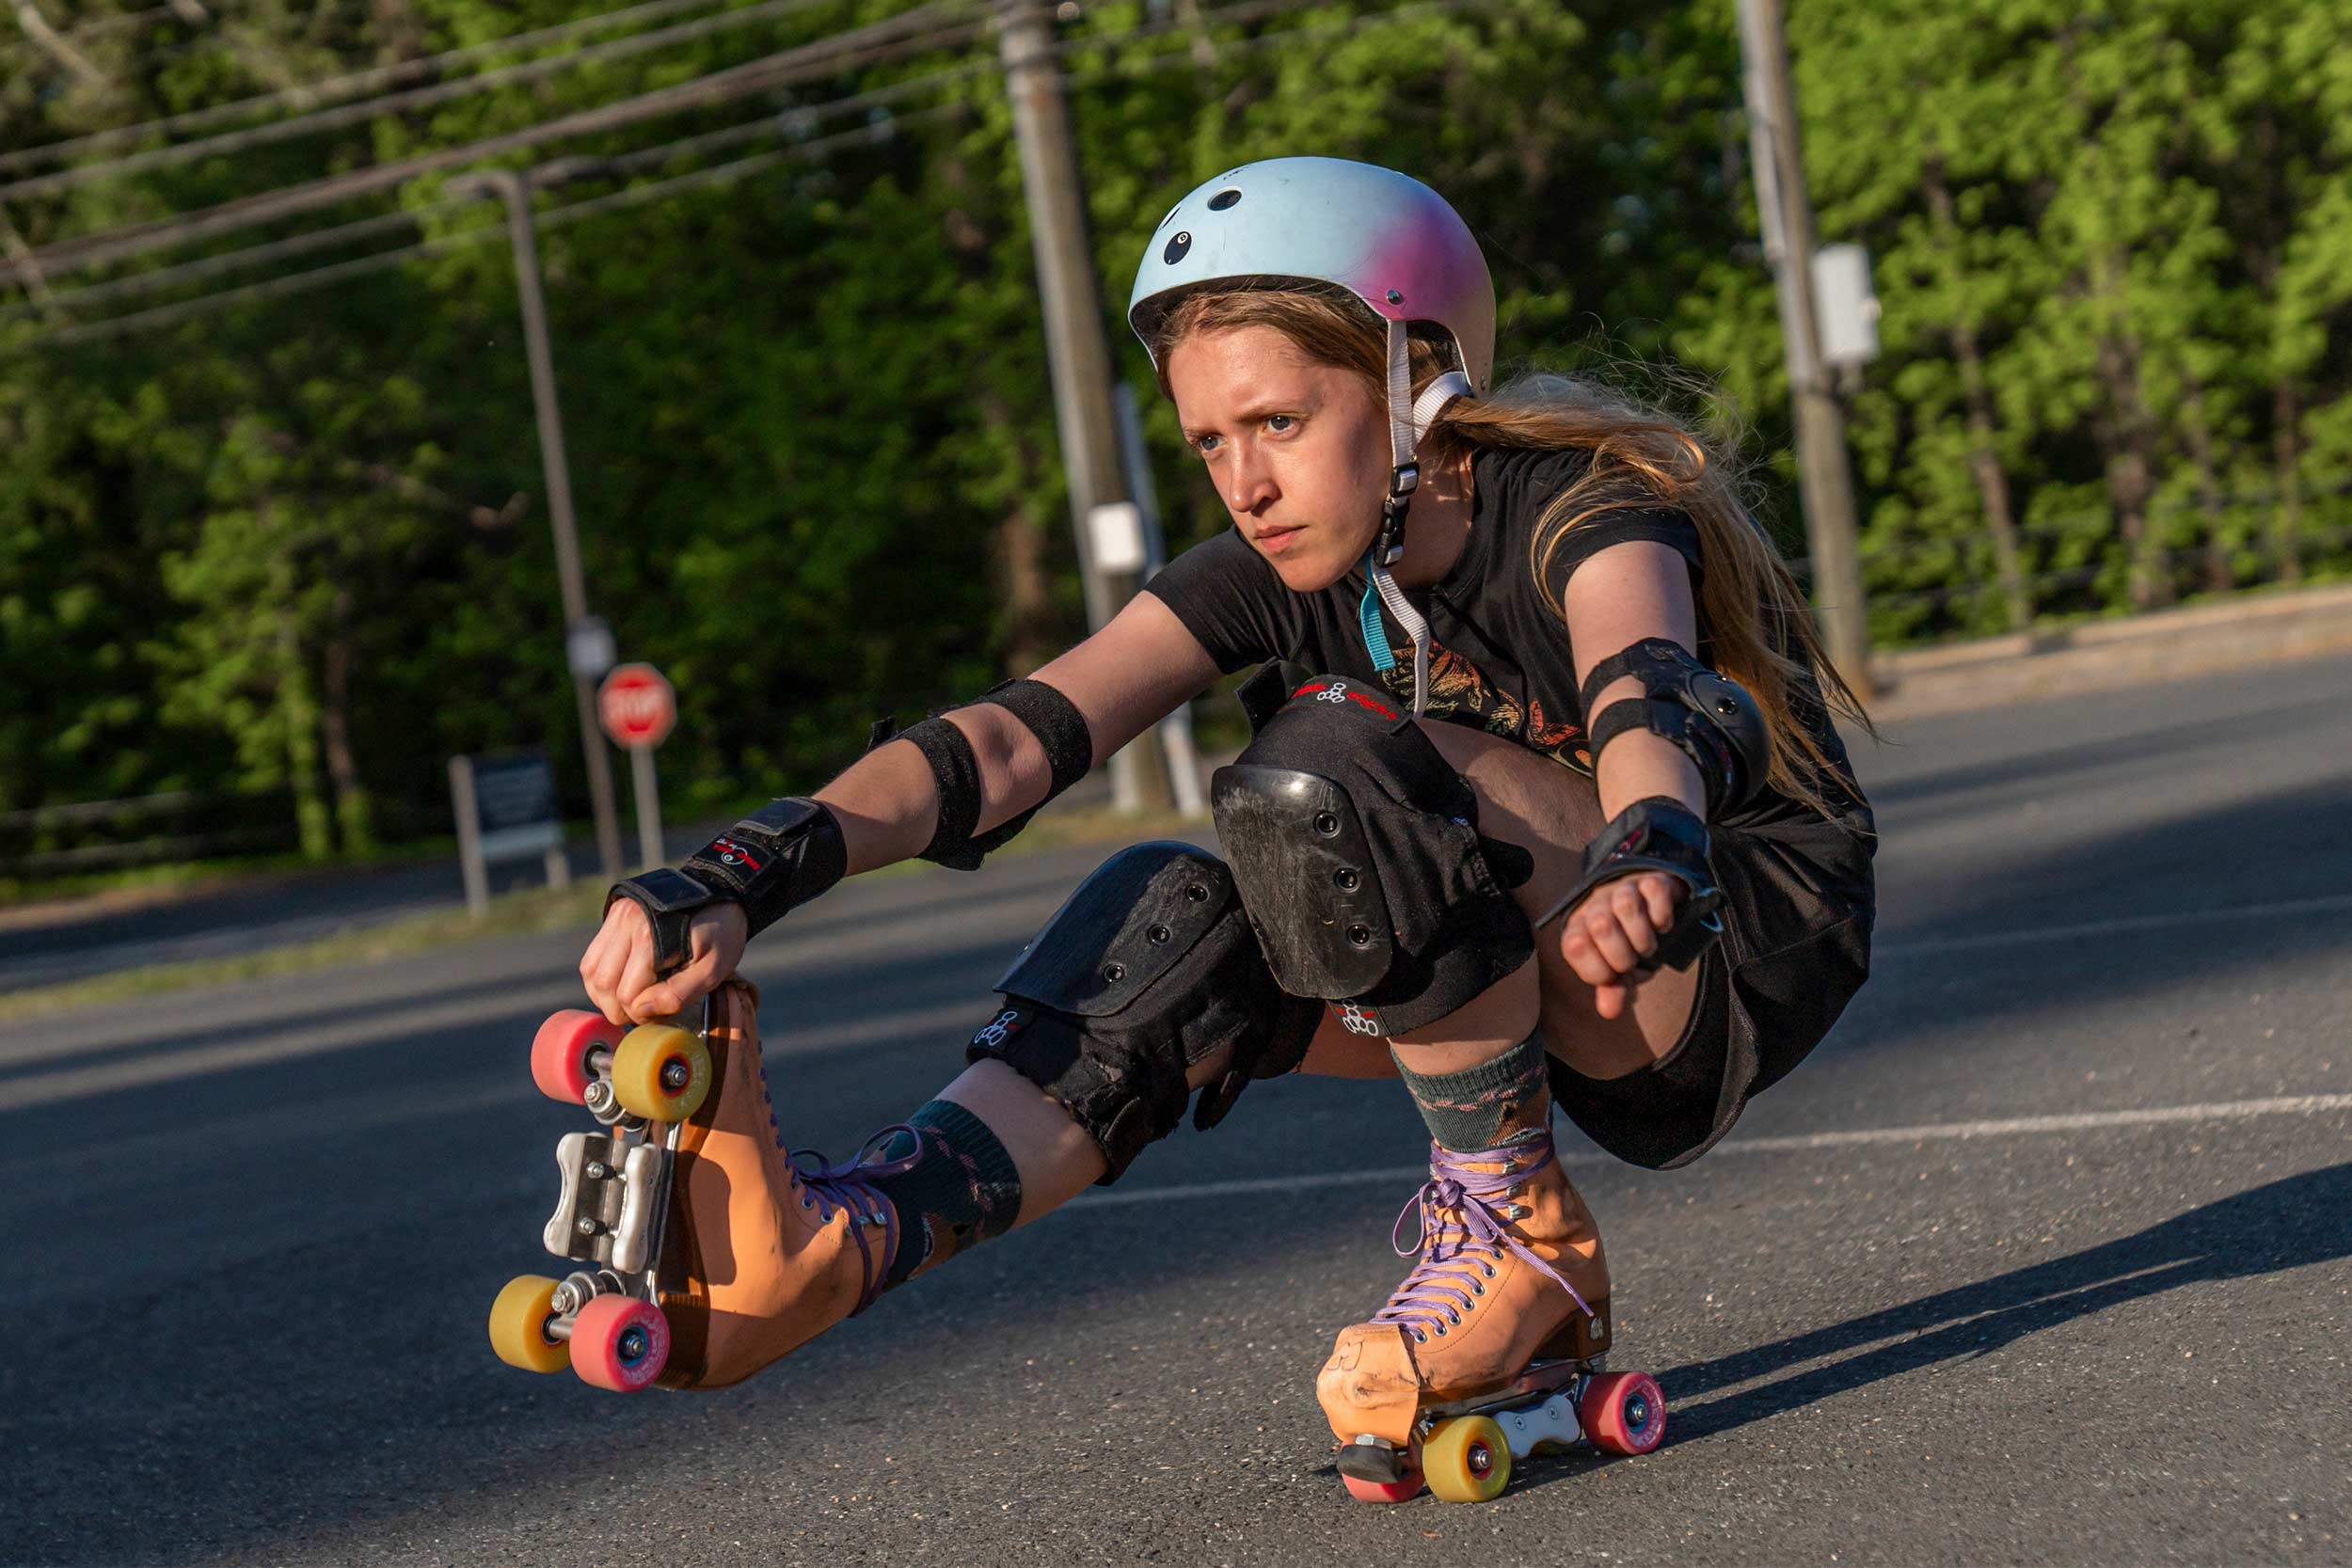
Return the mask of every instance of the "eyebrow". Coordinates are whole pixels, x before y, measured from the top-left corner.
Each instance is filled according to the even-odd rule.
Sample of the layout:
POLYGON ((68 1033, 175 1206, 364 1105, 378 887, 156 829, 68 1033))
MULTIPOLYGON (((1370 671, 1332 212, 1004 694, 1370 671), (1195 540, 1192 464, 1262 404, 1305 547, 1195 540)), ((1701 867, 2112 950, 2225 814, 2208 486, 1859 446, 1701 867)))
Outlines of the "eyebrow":
MULTIPOLYGON (((1275 413, 1290 413, 1295 405, 1291 400, 1270 399, 1247 406, 1235 415, 1236 422, 1248 424, 1275 413)), ((1187 440, 1196 439, 1202 435, 1215 433, 1211 427, 1182 426, 1182 433, 1187 440)))

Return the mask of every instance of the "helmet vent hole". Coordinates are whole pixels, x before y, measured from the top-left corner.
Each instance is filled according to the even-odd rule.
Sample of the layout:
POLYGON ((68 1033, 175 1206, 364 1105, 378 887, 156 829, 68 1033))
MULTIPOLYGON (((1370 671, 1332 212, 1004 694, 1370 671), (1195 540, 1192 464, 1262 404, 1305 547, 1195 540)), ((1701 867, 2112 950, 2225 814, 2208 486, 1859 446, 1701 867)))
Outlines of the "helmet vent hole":
POLYGON ((1164 251, 1164 263, 1173 264, 1181 261, 1192 245, 1192 237, 1188 231, 1179 231, 1168 242, 1164 251))
POLYGON ((1242 198, 1243 192, 1234 188, 1229 188, 1220 192, 1211 198, 1207 205, 1212 211, 1225 211, 1236 205, 1242 198))

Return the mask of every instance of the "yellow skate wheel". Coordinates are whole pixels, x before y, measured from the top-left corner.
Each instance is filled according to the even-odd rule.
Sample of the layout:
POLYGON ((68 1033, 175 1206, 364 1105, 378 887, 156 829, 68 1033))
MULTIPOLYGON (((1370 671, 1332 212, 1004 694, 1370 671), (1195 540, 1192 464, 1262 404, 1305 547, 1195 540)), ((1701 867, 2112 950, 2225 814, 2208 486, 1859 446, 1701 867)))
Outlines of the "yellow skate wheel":
POLYGON ((1511 1474, 1511 1455, 1504 1435, 1496 1422, 1481 1415, 1454 1418, 1438 1424, 1422 1445, 1421 1467, 1430 1492, 1443 1501, 1471 1503, 1491 1500, 1505 1488, 1511 1474))
POLYGON ((489 1338, 496 1354, 509 1365, 534 1372, 552 1373, 567 1369, 571 1360, 568 1343, 548 1338, 543 1328, 552 1313, 552 1298, 559 1282, 552 1278, 530 1275, 516 1277, 500 1291, 491 1309, 488 1322, 489 1338))
POLYGON ((711 1086, 712 1069, 707 1048, 696 1035, 677 1027, 647 1024, 631 1029, 614 1049, 611 1067, 613 1094, 625 1110, 659 1122, 678 1122, 690 1117, 703 1103, 711 1086))

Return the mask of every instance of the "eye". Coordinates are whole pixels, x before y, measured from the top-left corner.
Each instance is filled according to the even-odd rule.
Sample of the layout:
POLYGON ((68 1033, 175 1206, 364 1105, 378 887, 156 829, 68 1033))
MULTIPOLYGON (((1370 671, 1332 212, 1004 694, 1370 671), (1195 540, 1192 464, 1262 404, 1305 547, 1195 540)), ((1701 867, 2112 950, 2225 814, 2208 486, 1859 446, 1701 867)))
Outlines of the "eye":
POLYGON ((1190 443, 1200 455, 1207 456, 1214 448, 1218 438, 1213 435, 1204 435, 1191 438, 1190 443))
POLYGON ((1276 414, 1267 417, 1265 422, 1269 431, 1279 434, 1296 428, 1296 421, 1293 417, 1286 414, 1276 414))

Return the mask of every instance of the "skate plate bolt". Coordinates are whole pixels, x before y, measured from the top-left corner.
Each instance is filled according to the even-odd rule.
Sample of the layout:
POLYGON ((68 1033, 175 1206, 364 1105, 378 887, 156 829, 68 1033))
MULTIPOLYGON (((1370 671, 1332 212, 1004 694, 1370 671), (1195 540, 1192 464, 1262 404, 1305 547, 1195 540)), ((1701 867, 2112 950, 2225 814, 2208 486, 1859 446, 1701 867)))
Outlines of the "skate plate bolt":
POLYGON ((598 1222, 591 1216, 581 1216, 576 1223, 575 1228, 579 1234, 584 1237, 592 1237, 598 1233, 599 1227, 598 1222))
POLYGON ((590 1180, 600 1180, 608 1179, 611 1174, 610 1168, 602 1163, 591 1161, 584 1166, 584 1173, 590 1180))

